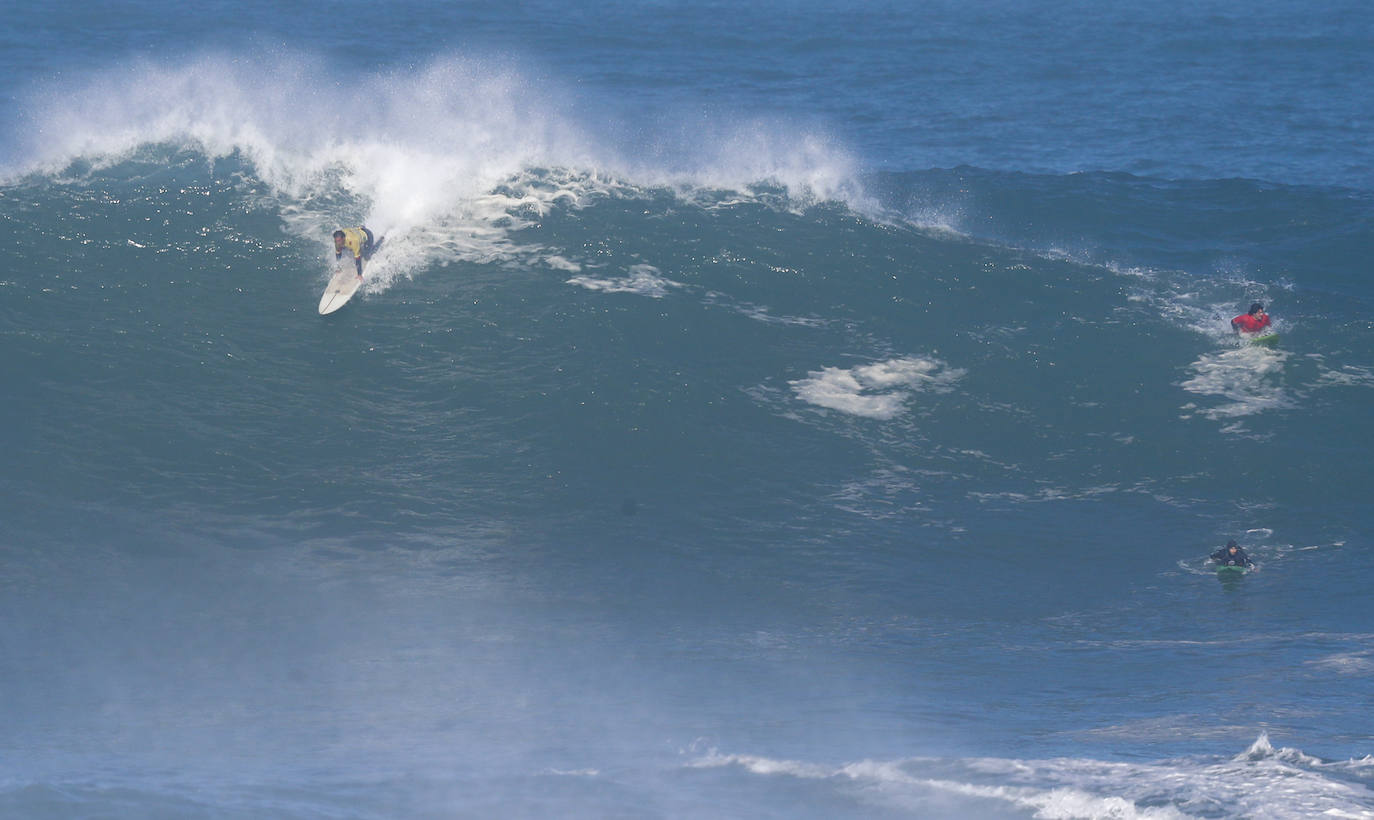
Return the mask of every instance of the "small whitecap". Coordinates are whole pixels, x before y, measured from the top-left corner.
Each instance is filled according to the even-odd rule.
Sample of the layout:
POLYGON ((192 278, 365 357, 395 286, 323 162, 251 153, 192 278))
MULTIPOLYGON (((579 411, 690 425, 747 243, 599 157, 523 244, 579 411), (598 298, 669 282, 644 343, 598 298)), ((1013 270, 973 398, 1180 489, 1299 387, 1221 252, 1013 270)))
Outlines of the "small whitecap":
POLYGON ((684 287, 682 284, 663 277, 658 269, 650 265, 635 265, 629 269, 627 276, 615 278, 599 278, 588 276, 577 276, 566 280, 568 284, 574 284, 590 290, 612 293, 629 293, 656 298, 664 298, 672 288, 684 287))
POLYGON ((789 382, 796 396, 807 403, 861 417, 889 420, 905 412, 911 397, 917 391, 946 389, 965 374, 962 369, 950 369, 938 360, 908 356, 851 368, 827 367, 808 373, 807 377, 789 382))

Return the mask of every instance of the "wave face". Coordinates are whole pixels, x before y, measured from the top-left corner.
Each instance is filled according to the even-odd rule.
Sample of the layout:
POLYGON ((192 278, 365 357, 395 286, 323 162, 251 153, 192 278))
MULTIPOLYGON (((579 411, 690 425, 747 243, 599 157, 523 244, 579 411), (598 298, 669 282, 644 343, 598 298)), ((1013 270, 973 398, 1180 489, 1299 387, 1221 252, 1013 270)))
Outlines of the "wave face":
MULTIPOLYGON (((1 814, 29 817, 878 816, 919 818, 1374 816, 1366 714, 1374 614, 1366 603, 1373 370, 1367 257, 1374 235, 1366 146, 1338 150, 1343 73, 1286 116, 1222 149, 1195 107, 1248 87, 1245 77, 1204 92, 1181 81, 1249 53, 1271 71, 1274 108, 1314 73, 1305 54, 1359 67, 1360 8, 1297 23, 1284 3, 1092 16, 1071 4, 1041 4, 1036 19, 1009 7, 882 7, 839 24, 821 3, 750 8, 623 3, 595 14, 530 4, 425 10, 401 3, 365 46, 299 46, 309 21, 267 8, 210 47, 191 18, 155 3, 91 24, 125 47, 38 48, 64 29, 22 12, 6 59, 17 116, 1 136, 0 224, 11 239, 0 295, 6 394, 0 431, 1 814), (388 238, 358 297, 338 314, 317 316, 335 226, 365 223, 388 238), (1036 120, 1034 102, 1079 100, 1089 79, 1053 60, 1050 43, 1073 43, 1108 93, 1036 120), (1235 339, 1228 321, 1258 300, 1276 317, 1277 347, 1235 339), (1205 556, 1231 538, 1246 545, 1259 570, 1218 579, 1205 556), (1175 83, 1142 100, 1136 70, 1159 63, 1175 83), (1279 133, 1321 150, 1276 150, 1279 133), (1121 46, 1133 25, 1153 48, 1121 46)), ((1251 101, 1233 103, 1233 122, 1259 116, 1251 101)))

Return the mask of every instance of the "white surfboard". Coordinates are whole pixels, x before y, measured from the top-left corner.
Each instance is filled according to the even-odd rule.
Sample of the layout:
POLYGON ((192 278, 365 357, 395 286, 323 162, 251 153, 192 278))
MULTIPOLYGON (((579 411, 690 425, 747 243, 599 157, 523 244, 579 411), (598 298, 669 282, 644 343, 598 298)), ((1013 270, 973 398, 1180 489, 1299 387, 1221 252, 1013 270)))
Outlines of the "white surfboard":
POLYGON ((321 298, 318 310, 320 315, 327 315, 343 307, 357 291, 362 282, 362 278, 357 274, 353 260, 349 259, 338 267, 321 298))

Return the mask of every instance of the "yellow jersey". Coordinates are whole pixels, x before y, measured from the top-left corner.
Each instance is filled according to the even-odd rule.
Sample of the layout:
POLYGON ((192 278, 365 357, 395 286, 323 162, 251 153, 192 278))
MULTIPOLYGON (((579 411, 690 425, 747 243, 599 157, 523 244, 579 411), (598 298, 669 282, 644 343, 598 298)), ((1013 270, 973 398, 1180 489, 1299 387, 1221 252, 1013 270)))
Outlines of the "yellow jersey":
POLYGON ((346 228, 342 230, 344 234, 344 247, 351 251, 355 259, 361 259, 364 245, 368 237, 361 228, 346 228))

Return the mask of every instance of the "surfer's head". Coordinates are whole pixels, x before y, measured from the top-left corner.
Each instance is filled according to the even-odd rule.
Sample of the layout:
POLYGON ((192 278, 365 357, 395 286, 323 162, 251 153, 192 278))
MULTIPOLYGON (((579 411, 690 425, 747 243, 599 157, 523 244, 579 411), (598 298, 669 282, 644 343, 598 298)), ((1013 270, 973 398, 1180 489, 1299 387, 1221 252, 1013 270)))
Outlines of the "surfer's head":
POLYGON ((1248 311, 1250 315, 1255 315, 1264 311, 1264 306, 1260 303, 1256 302, 1251 305, 1248 311))
POLYGON ((1233 540, 1227 542, 1227 549, 1233 552, 1239 549, 1238 544, 1233 540))
POLYGON ((336 230, 333 234, 333 238, 336 250, 341 250, 344 244, 345 238, 345 234, 343 230, 336 230))

